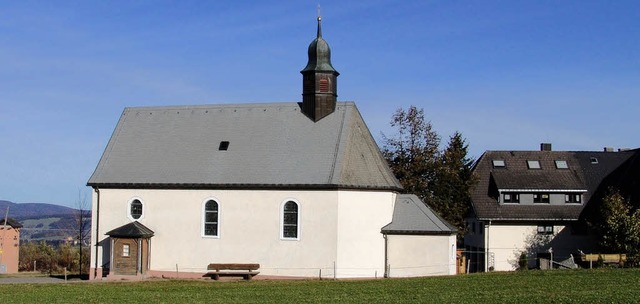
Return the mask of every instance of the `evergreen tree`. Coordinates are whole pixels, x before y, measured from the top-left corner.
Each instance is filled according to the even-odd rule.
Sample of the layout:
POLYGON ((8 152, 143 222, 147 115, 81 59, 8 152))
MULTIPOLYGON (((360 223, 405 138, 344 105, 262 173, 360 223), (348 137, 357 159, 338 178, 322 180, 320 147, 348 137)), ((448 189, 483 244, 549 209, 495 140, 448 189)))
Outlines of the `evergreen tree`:
POLYGON ((477 180, 473 175, 472 168, 474 160, 468 157, 468 145, 460 132, 456 132, 451 136, 448 144, 441 156, 437 179, 433 189, 434 196, 437 198, 434 202, 434 209, 439 210, 444 218, 458 228, 462 233, 465 228, 464 218, 469 209, 471 199, 470 196, 470 189, 477 180))
POLYGON ((411 105, 407 110, 399 109, 393 114, 391 126, 397 128, 397 134, 391 138, 384 137, 383 154, 387 160, 392 170, 404 188, 405 192, 415 194, 447 221, 456 226, 463 236, 464 219, 470 204, 470 197, 469 190, 475 181, 472 172, 472 166, 473 160, 468 157, 468 146, 461 134, 457 131, 451 138, 444 152, 439 150, 440 136, 433 130, 431 122, 425 120, 423 110, 411 105))

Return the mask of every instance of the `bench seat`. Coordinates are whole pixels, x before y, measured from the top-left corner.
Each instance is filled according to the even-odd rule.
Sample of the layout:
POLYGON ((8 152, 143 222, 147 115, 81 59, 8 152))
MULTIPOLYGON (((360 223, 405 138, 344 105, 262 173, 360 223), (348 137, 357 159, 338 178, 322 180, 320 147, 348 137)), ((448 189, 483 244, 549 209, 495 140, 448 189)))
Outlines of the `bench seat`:
POLYGON ((215 280, 219 280, 220 276, 242 276, 246 280, 251 280, 252 277, 261 273, 258 270, 260 266, 259 264, 249 263, 250 264, 234 263, 230 263, 226 264, 222 263, 210 263, 206 269, 210 271, 206 274, 211 276, 215 280))

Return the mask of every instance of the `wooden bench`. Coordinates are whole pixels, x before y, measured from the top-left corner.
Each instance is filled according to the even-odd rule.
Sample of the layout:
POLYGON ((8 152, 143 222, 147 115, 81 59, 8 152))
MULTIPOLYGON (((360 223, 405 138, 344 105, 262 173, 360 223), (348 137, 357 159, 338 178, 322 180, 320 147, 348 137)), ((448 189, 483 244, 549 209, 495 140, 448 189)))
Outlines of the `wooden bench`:
POLYGON ((246 280, 251 280, 252 277, 259 274, 258 270, 261 266, 258 264, 246 264, 234 263, 228 264, 212 263, 208 265, 207 270, 210 271, 206 274, 211 276, 215 280, 219 280, 219 276, 242 276, 246 280))

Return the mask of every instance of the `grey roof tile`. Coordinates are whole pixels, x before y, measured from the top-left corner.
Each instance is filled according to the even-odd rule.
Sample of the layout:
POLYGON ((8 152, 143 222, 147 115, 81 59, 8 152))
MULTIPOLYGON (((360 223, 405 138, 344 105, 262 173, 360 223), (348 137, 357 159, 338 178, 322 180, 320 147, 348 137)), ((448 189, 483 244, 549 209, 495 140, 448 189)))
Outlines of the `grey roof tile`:
POLYGON ((402 194, 397 196, 394 208, 392 222, 382 228, 382 234, 416 234, 423 235, 442 234, 451 235, 457 232, 456 228, 451 225, 441 218, 430 208, 415 195, 411 194, 402 194))
POLYGON ((387 166, 354 103, 342 102, 337 105, 335 112, 315 123, 302 113, 298 103, 283 103, 129 108, 125 109, 99 163, 87 185, 98 187, 243 188, 265 187, 270 188, 322 188, 331 187, 399 190, 401 186, 387 166), (221 141, 229 142, 227 151, 218 150, 221 141))
POLYGON ((153 236, 154 232, 150 229, 137 221, 132 222, 114 229, 105 234, 113 237, 136 238, 149 238, 153 236))

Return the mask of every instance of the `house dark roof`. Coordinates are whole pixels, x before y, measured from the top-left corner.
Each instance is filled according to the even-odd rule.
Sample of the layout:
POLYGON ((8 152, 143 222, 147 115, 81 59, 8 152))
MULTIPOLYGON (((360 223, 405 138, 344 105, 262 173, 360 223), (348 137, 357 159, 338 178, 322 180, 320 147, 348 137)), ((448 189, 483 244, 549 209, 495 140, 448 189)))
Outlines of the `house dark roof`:
POLYGON ((88 182, 89 186, 103 187, 146 188, 253 188, 355 189, 400 190, 401 186, 387 165, 359 112, 353 102, 339 102, 336 111, 315 123, 302 113, 298 103, 285 103, 126 108, 123 113, 96 169, 88 182))
POLYGON ((408 194, 397 195, 394 207, 393 217, 391 223, 383 227, 381 233, 386 234, 395 235, 399 234, 420 235, 437 235, 442 234, 449 235, 457 233, 457 229, 441 218, 430 208, 419 199, 416 195, 408 194))
POLYGON ((105 234, 112 237, 131 238, 149 238, 153 236, 154 232, 142 224, 137 221, 135 221, 117 228, 110 231, 105 234))
MULTIPOLYGON (((6 224, 12 227, 13 228, 22 228, 23 226, 23 225, 19 223, 19 222, 12 218, 7 218, 6 224)), ((0 226, 4 226, 5 224, 5 219, 3 218, 1 219, 0 220, 0 226)))
POLYGON ((607 184, 605 179, 624 164, 628 160, 633 156, 639 154, 638 150, 616 152, 562 151, 486 151, 474 165, 474 172, 478 178, 478 182, 471 192, 473 210, 477 218, 481 220, 501 220, 505 221, 548 220, 560 221, 567 220, 577 220, 593 195, 607 184), (578 192, 583 193, 583 204, 557 205, 537 204, 533 205, 517 204, 498 204, 498 191, 531 192, 578 192), (531 169, 528 164, 528 160, 537 161, 540 165, 540 169, 531 169), (566 162, 568 169, 556 168, 556 160, 566 162), (493 160, 504 160, 504 166, 494 166, 493 160))

